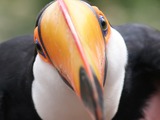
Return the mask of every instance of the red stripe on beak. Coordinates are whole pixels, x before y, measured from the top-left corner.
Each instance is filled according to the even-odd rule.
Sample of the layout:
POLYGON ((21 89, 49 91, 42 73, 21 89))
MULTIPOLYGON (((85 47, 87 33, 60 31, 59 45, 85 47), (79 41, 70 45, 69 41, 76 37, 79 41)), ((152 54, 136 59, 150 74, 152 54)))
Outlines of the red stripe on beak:
POLYGON ((69 12, 65 3, 63 0, 58 0, 59 6, 60 4, 60 9, 61 9, 63 14, 68 26, 71 31, 72 34, 75 41, 75 43, 77 47, 83 62, 86 70, 90 79, 93 80, 93 78, 91 70, 88 61, 87 63, 87 59, 84 53, 84 49, 83 51, 79 38, 79 37, 74 26, 71 18, 69 14, 69 12))

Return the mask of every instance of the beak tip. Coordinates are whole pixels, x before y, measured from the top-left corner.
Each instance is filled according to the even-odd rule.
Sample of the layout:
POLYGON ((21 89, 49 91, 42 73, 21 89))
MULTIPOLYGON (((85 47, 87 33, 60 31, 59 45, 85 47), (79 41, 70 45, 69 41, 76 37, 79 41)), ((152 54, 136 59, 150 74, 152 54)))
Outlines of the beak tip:
POLYGON ((93 114, 90 116, 92 116, 97 120, 105 120, 102 118, 104 118, 103 101, 103 92, 101 87, 95 74, 92 72, 93 73, 95 88, 93 86, 87 75, 85 70, 81 66, 80 71, 80 95, 82 100, 84 104, 88 109, 90 114, 93 114))

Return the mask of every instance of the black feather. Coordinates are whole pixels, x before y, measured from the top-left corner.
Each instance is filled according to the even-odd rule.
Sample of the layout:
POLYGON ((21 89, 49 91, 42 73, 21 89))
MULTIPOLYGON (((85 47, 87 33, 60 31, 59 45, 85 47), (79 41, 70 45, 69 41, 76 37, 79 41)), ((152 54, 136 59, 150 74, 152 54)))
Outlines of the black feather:
POLYGON ((147 26, 136 24, 131 24, 133 25, 128 24, 128 25, 119 26, 115 27, 122 35, 124 39, 127 46, 128 52, 129 53, 128 58, 129 58, 127 68, 126 66, 126 71, 124 87, 118 111, 114 119, 112 120, 139 120, 139 119, 144 117, 143 114, 143 109, 146 105, 147 100, 158 90, 157 86, 160 87, 160 33, 159 31, 154 29, 147 26))
POLYGON ((31 96, 31 87, 33 79, 33 73, 32 68, 35 56, 35 50, 33 40, 33 36, 24 36, 22 37, 18 37, 10 40, 4 43, 0 44, 0 120, 40 120, 40 119, 35 110, 34 107, 31 96))

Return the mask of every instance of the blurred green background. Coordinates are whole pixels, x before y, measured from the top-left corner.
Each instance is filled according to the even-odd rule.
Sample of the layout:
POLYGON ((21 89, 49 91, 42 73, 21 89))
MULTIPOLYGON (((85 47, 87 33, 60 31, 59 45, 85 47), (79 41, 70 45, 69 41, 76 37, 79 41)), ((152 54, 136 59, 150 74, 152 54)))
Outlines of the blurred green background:
MULTIPOLYGON (((88 2, 92 5, 98 6, 105 14, 109 20, 112 25, 118 25, 128 23, 141 23, 146 24, 152 27, 154 27, 160 30, 160 0, 88 0, 88 2)), ((41 9, 45 6, 45 4, 49 3, 51 0, 6 0, 0 0, 0 40, 1 42, 10 38, 26 34, 33 34, 34 27, 37 15, 41 9)))

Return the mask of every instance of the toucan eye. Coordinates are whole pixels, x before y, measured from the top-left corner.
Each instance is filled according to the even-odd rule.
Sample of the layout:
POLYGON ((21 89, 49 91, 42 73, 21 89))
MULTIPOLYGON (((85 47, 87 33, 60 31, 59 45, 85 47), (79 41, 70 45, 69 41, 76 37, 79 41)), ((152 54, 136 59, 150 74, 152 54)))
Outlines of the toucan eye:
POLYGON ((40 44, 38 40, 36 38, 35 42, 35 46, 37 50, 41 55, 45 57, 44 53, 40 44))
POLYGON ((107 23, 104 17, 102 16, 100 16, 99 19, 101 26, 104 36, 106 36, 108 28, 107 23))

